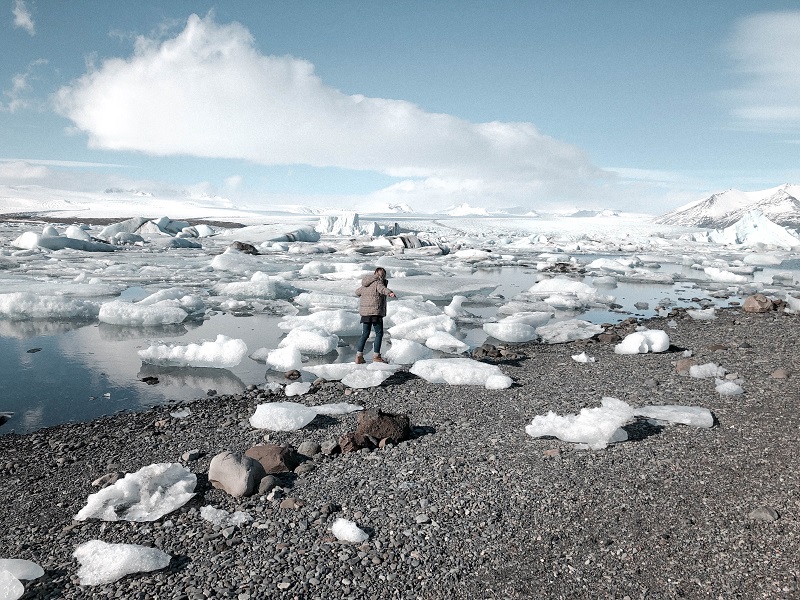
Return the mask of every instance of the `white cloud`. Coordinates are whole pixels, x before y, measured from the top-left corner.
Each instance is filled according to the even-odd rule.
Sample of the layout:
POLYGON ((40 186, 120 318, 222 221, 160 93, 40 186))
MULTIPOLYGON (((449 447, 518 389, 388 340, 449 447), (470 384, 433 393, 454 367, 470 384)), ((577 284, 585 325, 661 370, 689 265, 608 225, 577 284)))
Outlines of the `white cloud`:
POLYGON ((506 194, 555 197, 566 188, 583 188, 598 179, 613 177, 594 166, 581 149, 541 134, 531 123, 471 123, 450 115, 430 113, 407 101, 346 95, 322 82, 309 62, 289 56, 265 56, 256 49, 249 31, 238 23, 219 25, 209 16, 202 18, 192 15, 182 33, 164 41, 139 37, 132 57, 110 59, 58 91, 55 98, 57 110, 87 135, 93 148, 139 151, 155 155, 185 155, 241 159, 267 165, 296 164, 374 171, 410 179, 429 178, 413 185, 443 190, 448 187, 463 193, 465 188, 505 200, 506 194))
POLYGON ((757 129, 774 129, 800 126, 800 32, 800 11, 786 11, 755 14, 741 20, 736 26, 729 42, 728 49, 737 66, 737 71, 744 76, 744 81, 740 88, 729 92, 734 105, 732 115, 745 126, 757 129))
POLYGON ((25 0, 15 0, 13 9, 14 21, 14 28, 21 28, 28 32, 31 36, 35 35, 35 27, 32 15, 26 4, 25 0))
POLYGON ((37 59, 28 65, 25 72, 13 75, 11 79, 11 87, 2 93, 8 100, 6 104, 0 103, 0 112, 9 112, 13 113, 21 109, 29 107, 33 105, 40 105, 40 101, 34 101, 30 99, 30 95, 32 88, 30 81, 37 78, 33 73, 37 67, 47 64, 47 59, 37 59))

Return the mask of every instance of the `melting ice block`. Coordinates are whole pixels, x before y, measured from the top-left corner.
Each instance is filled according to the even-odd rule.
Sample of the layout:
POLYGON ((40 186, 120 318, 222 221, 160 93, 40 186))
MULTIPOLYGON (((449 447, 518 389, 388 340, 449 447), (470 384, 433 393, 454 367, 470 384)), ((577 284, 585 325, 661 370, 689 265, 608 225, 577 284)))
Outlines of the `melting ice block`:
POLYGON ((375 370, 363 369, 359 369, 352 372, 341 379, 342 383, 350 388, 363 389, 378 386, 391 376, 398 366, 394 366, 394 369, 375 370))
POLYGON ((215 341, 196 344, 170 346, 165 344, 153 345, 137 353, 143 362, 160 366, 227 368, 238 365, 247 354, 247 347, 243 340, 235 339, 219 334, 215 341))
POLYGON ((172 557, 156 548, 130 544, 111 544, 98 540, 90 540, 77 547, 73 554, 80 564, 78 575, 81 585, 99 585, 113 582, 127 575, 134 573, 155 571, 167 567, 172 557))
POLYGON ((266 364, 271 368, 277 371, 299 370, 302 366, 302 356, 299 350, 295 347, 291 345, 269 351, 265 358, 266 364))
POLYGON ((336 349, 339 342, 338 336, 321 329, 304 326, 304 327, 292 329, 282 341, 278 344, 281 348, 289 346, 295 347, 300 353, 308 355, 324 355, 336 349))
POLYGON ((585 351, 580 354, 576 355, 571 355, 571 358, 575 361, 581 363, 591 363, 596 362, 596 358, 592 356, 587 355, 585 351))
POLYGON ((669 348, 670 342, 667 333, 662 330, 655 329, 635 332, 627 335, 620 343, 615 346, 614 350, 616 354, 636 354, 652 352, 656 353, 665 351, 669 348))
POLYGON ((746 283, 752 280, 750 277, 733 273, 733 272, 715 267, 705 267, 704 271, 712 281, 726 283, 746 283))
POLYGON ((0 319, 18 320, 37 319, 52 319, 56 320, 79 319, 93 319, 97 317, 100 309, 99 305, 91 301, 76 299, 60 296, 46 296, 29 292, 0 293, 0 319))
POLYGON ((738 381, 715 379, 715 390, 721 395, 725 395, 729 396, 740 395, 744 393, 744 390, 741 386, 738 381))
POLYGON ((331 530, 333 534, 338 540, 353 543, 360 543, 365 541, 370 537, 367 533, 361 529, 352 521, 342 518, 337 518, 332 527, 331 530))
POLYGON ((706 408, 694 406, 666 405, 652 405, 634 409, 636 415, 661 421, 683 424, 691 426, 709 428, 713 426, 714 422, 713 414, 706 408))
POLYGON ((588 321, 573 319, 560 321, 541 326, 536 328, 536 332, 544 342, 553 344, 558 343, 564 343, 577 340, 590 338, 602 332, 603 328, 599 325, 594 324, 588 321))
POLYGON ((188 317, 188 313, 174 301, 166 300, 149 305, 145 305, 118 300, 114 300, 101 305, 98 317, 101 322, 115 325, 136 327, 165 325, 181 323, 188 317))
POLYGON ((74 520, 83 521, 92 518, 108 521, 124 520, 137 522, 154 521, 182 506, 193 497, 197 477, 179 463, 157 463, 145 467, 134 473, 130 473, 113 484, 88 497, 86 506, 75 515, 74 520))
POLYGON ((318 377, 331 381, 341 380, 346 375, 360 368, 359 365, 352 363, 332 363, 322 365, 304 366, 303 369, 312 373, 318 377))
POLYGON ((713 320, 717 318, 715 308, 711 307, 707 309, 690 309, 686 311, 687 315, 696 320, 713 320))
POLYGON ((312 385, 310 382, 302 382, 298 381, 289 384, 285 387, 284 392, 287 397, 306 394, 310 389, 312 385))
POLYGON ((499 367, 466 358, 456 358, 452 359, 435 359, 419 360, 411 367, 410 372, 432 383, 446 383, 452 385, 481 385, 490 389, 504 389, 510 387, 513 381, 502 373, 499 367))
POLYGON ((267 299, 274 299, 276 296, 276 289, 274 281, 271 280, 270 276, 260 271, 256 271, 251 277, 249 281, 240 282, 222 283, 218 284, 215 289, 219 295, 237 299, 248 299, 252 298, 267 299))
POLYGON ((44 571, 41 566, 34 562, 22 559, 0 559, 0 571, 7 571, 13 575, 16 579, 20 579, 31 580, 36 579, 44 575, 44 571))
POLYGON ((524 342, 534 340, 538 337, 535 327, 521 322, 502 320, 503 321, 492 323, 485 323, 482 328, 487 334, 496 339, 505 342, 524 342))
POLYGON ((426 347, 443 352, 458 354, 466 351, 469 349, 469 345, 450 334, 443 331, 437 331, 426 340, 425 345, 426 347))
POLYGON ((358 336, 361 332, 361 325, 359 315, 353 312, 340 309, 336 310, 324 310, 303 316, 285 316, 282 321, 277 324, 279 328, 286 331, 290 331, 296 328, 306 326, 321 329, 331 334, 335 334, 341 336, 358 336))
POLYGON ((453 334, 457 331, 455 323, 449 316, 442 314, 441 315, 420 317, 394 326, 388 329, 389 334, 394 338, 400 338, 414 341, 423 344, 438 331, 443 331, 447 333, 453 334))
POLYGON ((432 358, 433 354, 429 348, 415 341, 400 339, 392 339, 390 348, 384 354, 384 358, 395 364, 411 364, 420 360, 432 358))
POLYGON ((319 415, 320 414, 334 416, 343 415, 364 410, 364 406, 348 403, 332 403, 328 404, 313 407, 319 415))
POLYGON ((727 371, 725 368, 720 366, 716 363, 706 363, 701 365, 692 365, 689 369, 689 376, 695 378, 701 378, 724 377, 727 371))
POLYGON ((218 527, 222 528, 230 526, 239 526, 253 521, 252 517, 249 513, 241 511, 236 511, 232 513, 222 509, 218 509, 207 504, 200 509, 200 516, 205 520, 210 522, 218 527))
POLYGON ((622 441, 628 438, 624 431, 620 434, 618 430, 634 418, 634 409, 626 403, 618 399, 610 397, 603 397, 600 407, 582 409, 577 415, 560 416, 552 411, 545 415, 536 416, 526 428, 526 433, 532 437, 553 436, 565 441, 585 444, 592 449, 602 449, 614 441, 622 441))
POLYGON ((276 431, 292 431, 300 429, 308 424, 316 417, 317 413, 315 409, 299 403, 289 402, 277 402, 257 405, 255 412, 250 418, 250 424, 255 428, 276 431))
POLYGON ((24 595, 24 587, 17 577, 7 570, 0 569, 0 600, 16 600, 24 595))

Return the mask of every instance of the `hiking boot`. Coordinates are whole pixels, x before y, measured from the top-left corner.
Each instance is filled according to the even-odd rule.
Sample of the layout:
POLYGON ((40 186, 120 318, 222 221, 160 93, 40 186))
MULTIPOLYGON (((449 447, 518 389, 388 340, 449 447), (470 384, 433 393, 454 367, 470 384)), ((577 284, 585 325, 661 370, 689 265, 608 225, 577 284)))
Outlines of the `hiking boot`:
POLYGON ((373 362, 382 363, 386 363, 386 359, 385 361, 380 354, 374 354, 372 360, 373 362))
POLYGON ((355 364, 365 364, 365 360, 363 356, 364 355, 357 355, 355 360, 355 364))

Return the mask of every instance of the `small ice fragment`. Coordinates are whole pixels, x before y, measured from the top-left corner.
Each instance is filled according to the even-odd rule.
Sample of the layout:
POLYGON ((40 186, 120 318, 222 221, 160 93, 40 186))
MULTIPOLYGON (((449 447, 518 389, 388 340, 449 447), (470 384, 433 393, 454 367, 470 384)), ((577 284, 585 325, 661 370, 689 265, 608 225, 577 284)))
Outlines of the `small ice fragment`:
POLYGON ((191 410, 187 406, 174 412, 170 412, 170 416, 174 418, 183 419, 191 415, 191 410))
POLYGON ((689 309, 685 313, 695 320, 713 320, 717 318, 715 307, 711 307, 706 309, 689 309))
POLYGON ((586 444, 589 449, 601 449, 618 439, 617 430, 629 422, 634 418, 634 409, 626 403, 615 398, 609 397, 603 397, 600 407, 582 409, 579 414, 560 416, 551 411, 545 415, 537 415, 526 428, 526 433, 533 437, 554 436, 565 441, 586 444))
POLYGON ((291 431, 298 430, 311 422, 318 415, 316 410, 302 404, 291 402, 277 402, 257 405, 255 412, 250 418, 250 424, 255 428, 276 431, 291 431))
POLYGON ((168 566, 172 557, 156 548, 130 544, 109 544, 99 540, 90 540, 77 547, 73 554, 80 564, 78 575, 81 585, 97 585, 111 583, 129 574, 159 570, 168 566))
POLYGON ((394 373, 394 370, 378 370, 358 369, 348 374, 341 379, 342 383, 350 388, 363 389, 380 385, 394 373))
POLYGON ((735 381, 727 381, 719 379, 715 379, 716 384, 715 389, 720 395, 731 396, 740 395, 744 393, 744 389, 735 381))
POLYGON ((318 414, 329 415, 342 415, 364 410, 364 406, 347 403, 331 403, 313 407, 318 414))
POLYGON ((695 378, 708 378, 715 377, 719 378, 724 377, 727 371, 722 367, 715 363, 708 363, 700 365, 692 365, 689 369, 689 376, 695 378))
POLYGON ((333 534, 338 540, 353 543, 360 543, 365 541, 370 537, 367 533, 361 529, 352 521, 342 518, 337 518, 332 527, 331 530, 333 534))
POLYGON ((595 357, 587 355, 585 351, 580 354, 576 355, 571 355, 571 358, 577 362, 582 363, 593 363, 597 360, 595 357))
POLYGON ((4 569, 0 569, 0 600, 16 600, 24 595, 24 585, 12 573, 4 569))
POLYGON ((4 570, 9 572, 18 579, 32 580, 40 577, 45 574, 41 566, 34 562, 22 559, 0 559, 0 571, 4 570))
MULTIPOLYGON (((431 359, 418 361, 411 367, 410 372, 432 383, 444 383, 452 385, 481 385, 487 388, 487 384, 494 386, 502 384, 504 389, 511 386, 512 380, 504 375, 498 366, 484 363, 466 358, 456 358, 452 359, 431 359), (500 376, 505 379, 493 379, 489 383, 489 377, 500 376)), ((491 389, 502 389, 493 386, 491 389)))
POLYGON ((287 385, 284 390, 287 397, 306 394, 310 389, 312 385, 310 382, 302 382, 298 381, 287 385))
POLYGON ((200 509, 200 516, 204 519, 221 528, 229 526, 240 526, 253 520, 249 513, 241 511, 237 511, 232 513, 222 509, 218 509, 207 504, 200 509))

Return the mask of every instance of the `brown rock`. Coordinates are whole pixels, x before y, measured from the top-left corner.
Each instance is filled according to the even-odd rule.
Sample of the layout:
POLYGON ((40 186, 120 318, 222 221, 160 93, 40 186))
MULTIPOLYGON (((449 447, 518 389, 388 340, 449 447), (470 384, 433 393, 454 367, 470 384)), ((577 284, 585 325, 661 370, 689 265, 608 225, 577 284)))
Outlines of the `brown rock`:
POLYGON ((285 378, 292 380, 296 380, 300 378, 301 377, 301 373, 297 370, 290 370, 285 373, 285 378))
POLYGON ((709 352, 720 352, 728 349, 729 348, 725 345, 721 344, 714 344, 707 347, 705 348, 709 352))
POLYGON ((603 343, 616 343, 621 340, 620 336, 614 332, 605 332, 597 335, 597 340, 603 343))
POLYGON ((560 456, 561 452, 562 451, 558 448, 554 448, 543 451, 544 456, 553 457, 560 456))
POLYGON ((785 368, 779 368, 771 373, 771 377, 775 379, 786 379, 790 377, 792 373, 789 369, 785 368))
POLYGON ((344 453, 351 452, 359 450, 362 446, 358 443, 358 439, 355 433, 351 432, 343 435, 339 438, 338 442, 338 446, 341 452, 344 453))
POLYGON ((397 443, 410 439, 411 433, 410 420, 408 416, 384 412, 378 409, 370 409, 359 413, 356 434, 359 438, 365 438, 369 436, 377 440, 389 439, 397 443))
POLYGON ((756 294, 746 298, 743 304, 743 311, 749 313, 763 313, 772 311, 774 307, 772 300, 771 300, 762 294, 756 294))
POLYGON ((678 374, 683 375, 688 375, 689 371, 691 367, 697 365, 697 363, 694 359, 688 358, 682 358, 677 361, 675 366, 675 370, 678 374))
POLYGON ((265 444, 252 447, 245 452, 245 456, 249 457, 259 462, 266 473, 274 473, 291 472, 303 461, 300 456, 293 447, 286 445, 281 446, 274 444, 265 444))

